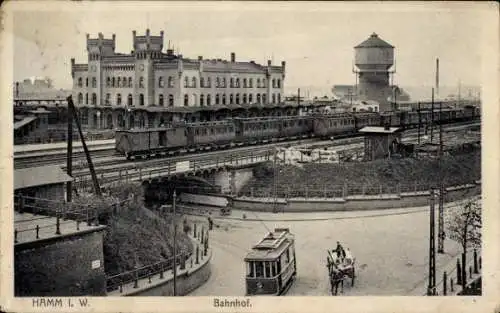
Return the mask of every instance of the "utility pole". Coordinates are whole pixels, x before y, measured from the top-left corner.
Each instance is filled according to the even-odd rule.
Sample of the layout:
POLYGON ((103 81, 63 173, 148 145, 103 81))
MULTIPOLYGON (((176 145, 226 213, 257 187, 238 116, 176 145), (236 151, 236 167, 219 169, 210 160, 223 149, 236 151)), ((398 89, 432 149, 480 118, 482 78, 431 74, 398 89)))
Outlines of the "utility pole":
POLYGON ((274 178, 273 185, 274 193, 273 212, 276 213, 278 212, 277 198, 277 194, 278 174, 279 171, 277 167, 278 163, 277 162, 277 148, 274 148, 274 178))
POLYGON ((434 213, 435 215, 434 209, 435 210, 434 204, 435 198, 434 188, 432 188, 430 192, 430 226, 429 249, 429 276, 427 294, 428 296, 432 296, 436 295, 436 278, 435 257, 435 218, 434 213))
MULTIPOLYGON (((72 177, 72 152, 73 130, 73 117, 72 112, 68 112, 68 116, 67 135, 67 165, 66 167, 68 176, 72 177)), ((73 182, 69 181, 66 184, 66 198, 67 202, 72 202, 72 183, 73 182)), ((68 105, 68 109, 71 110, 69 107, 68 105)))
POLYGON ((177 295, 176 285, 177 263, 177 244, 176 239, 177 235, 176 214, 176 191, 174 188, 173 199, 173 210, 172 225, 174 234, 173 235, 173 296, 177 295))
POLYGON ((418 106, 417 110, 418 116, 418 135, 417 139, 418 147, 420 147, 421 141, 420 143, 420 138, 421 122, 421 117, 420 106, 420 102, 418 102, 418 106))
POLYGON ((433 143, 433 137, 434 119, 434 88, 432 88, 432 92, 431 107, 431 128, 430 130, 431 144, 433 143))
MULTIPOLYGON (((443 172, 442 168, 443 146, 443 131, 442 124, 440 121, 439 126, 439 184, 440 188, 439 193, 439 204, 438 227, 438 253, 444 253, 444 235, 445 237, 444 230, 444 191, 443 172)), ((439 108, 439 112, 440 120, 441 122, 442 108, 442 102, 440 102, 439 108)))

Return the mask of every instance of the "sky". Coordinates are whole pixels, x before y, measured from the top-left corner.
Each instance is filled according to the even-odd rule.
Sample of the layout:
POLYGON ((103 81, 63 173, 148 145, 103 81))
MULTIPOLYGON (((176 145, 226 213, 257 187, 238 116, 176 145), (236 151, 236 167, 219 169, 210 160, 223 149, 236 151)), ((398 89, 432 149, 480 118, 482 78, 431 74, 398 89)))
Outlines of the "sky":
POLYGON ((73 2, 64 9, 47 4, 42 11, 19 11, 14 14, 14 80, 18 81, 33 76, 50 76, 56 88, 71 88, 70 59, 75 58, 77 63, 86 63, 86 32, 94 39, 101 31, 105 38, 111 38, 112 34, 116 34, 116 52, 129 53, 132 49, 132 29, 140 36, 149 28, 152 35, 159 35, 160 29, 165 32, 164 50, 170 41, 175 49, 186 57, 195 58, 199 55, 209 58, 230 59, 230 52, 235 52, 237 60, 247 61, 252 60, 264 64, 270 59, 278 66, 283 59, 287 63, 285 86, 287 91, 301 87, 328 89, 335 84, 353 84, 355 79, 352 73, 354 46, 362 42, 375 32, 383 39, 395 46, 396 66, 395 84, 403 86, 432 86, 435 78, 435 58, 440 57, 440 82, 442 86, 457 86, 459 79, 463 85, 481 85, 481 35, 487 25, 482 22, 482 10, 468 6, 437 5, 424 7, 420 5, 372 4, 351 5, 347 7, 345 3, 259 2, 218 2, 170 3, 158 2, 148 5, 131 2, 114 2, 113 6, 89 5, 79 2, 73 2))

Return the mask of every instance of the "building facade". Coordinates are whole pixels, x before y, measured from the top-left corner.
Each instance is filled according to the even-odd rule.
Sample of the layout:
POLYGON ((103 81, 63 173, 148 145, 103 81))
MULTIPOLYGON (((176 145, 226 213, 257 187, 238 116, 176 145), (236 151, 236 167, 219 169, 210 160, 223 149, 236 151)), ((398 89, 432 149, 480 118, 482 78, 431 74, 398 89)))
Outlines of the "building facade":
POLYGON ((261 65, 252 61, 246 62, 236 61, 236 53, 231 53, 231 60, 197 58, 191 59, 175 54, 172 49, 163 50, 164 34, 162 30, 159 36, 153 36, 147 29, 145 36, 139 36, 133 30, 133 49, 129 55, 115 52, 115 34, 108 40, 100 33, 97 38, 91 38, 87 35, 88 64, 78 64, 71 60, 71 72, 73 80, 73 101, 80 109, 82 124, 99 128, 152 127, 178 120, 192 121, 220 119, 223 114, 219 114, 224 108, 243 109, 279 106, 284 99, 285 61, 279 66, 273 66, 269 60, 267 65, 261 65))

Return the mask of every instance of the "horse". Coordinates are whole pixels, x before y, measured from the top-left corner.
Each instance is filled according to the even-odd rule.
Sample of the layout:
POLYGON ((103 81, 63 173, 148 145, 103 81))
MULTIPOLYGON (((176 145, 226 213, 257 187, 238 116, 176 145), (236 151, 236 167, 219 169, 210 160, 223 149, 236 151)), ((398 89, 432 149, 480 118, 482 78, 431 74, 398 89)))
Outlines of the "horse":
POLYGON ((328 266, 329 268, 329 275, 331 287, 331 291, 330 289, 332 295, 337 295, 338 293, 338 288, 340 284, 341 288, 341 293, 343 293, 344 288, 344 284, 345 274, 340 270, 330 263, 328 266))

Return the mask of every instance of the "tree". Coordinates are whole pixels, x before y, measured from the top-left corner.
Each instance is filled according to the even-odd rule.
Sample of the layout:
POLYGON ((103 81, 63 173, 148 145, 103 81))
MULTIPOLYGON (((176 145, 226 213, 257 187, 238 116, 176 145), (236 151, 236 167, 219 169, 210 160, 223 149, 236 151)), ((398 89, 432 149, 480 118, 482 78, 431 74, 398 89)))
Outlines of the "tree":
POLYGON ((467 247, 481 248, 482 211, 479 199, 468 199, 461 204, 456 211, 452 211, 451 216, 449 216, 447 226, 450 238, 456 241, 461 245, 463 250, 462 257, 462 270, 461 272, 463 289, 465 289, 466 283, 466 273, 467 247))
POLYGON ((468 247, 480 248, 481 244, 482 212, 480 203, 478 199, 468 199, 461 204, 456 211, 452 211, 448 219, 447 227, 449 235, 449 237, 459 243, 465 252, 468 247))

